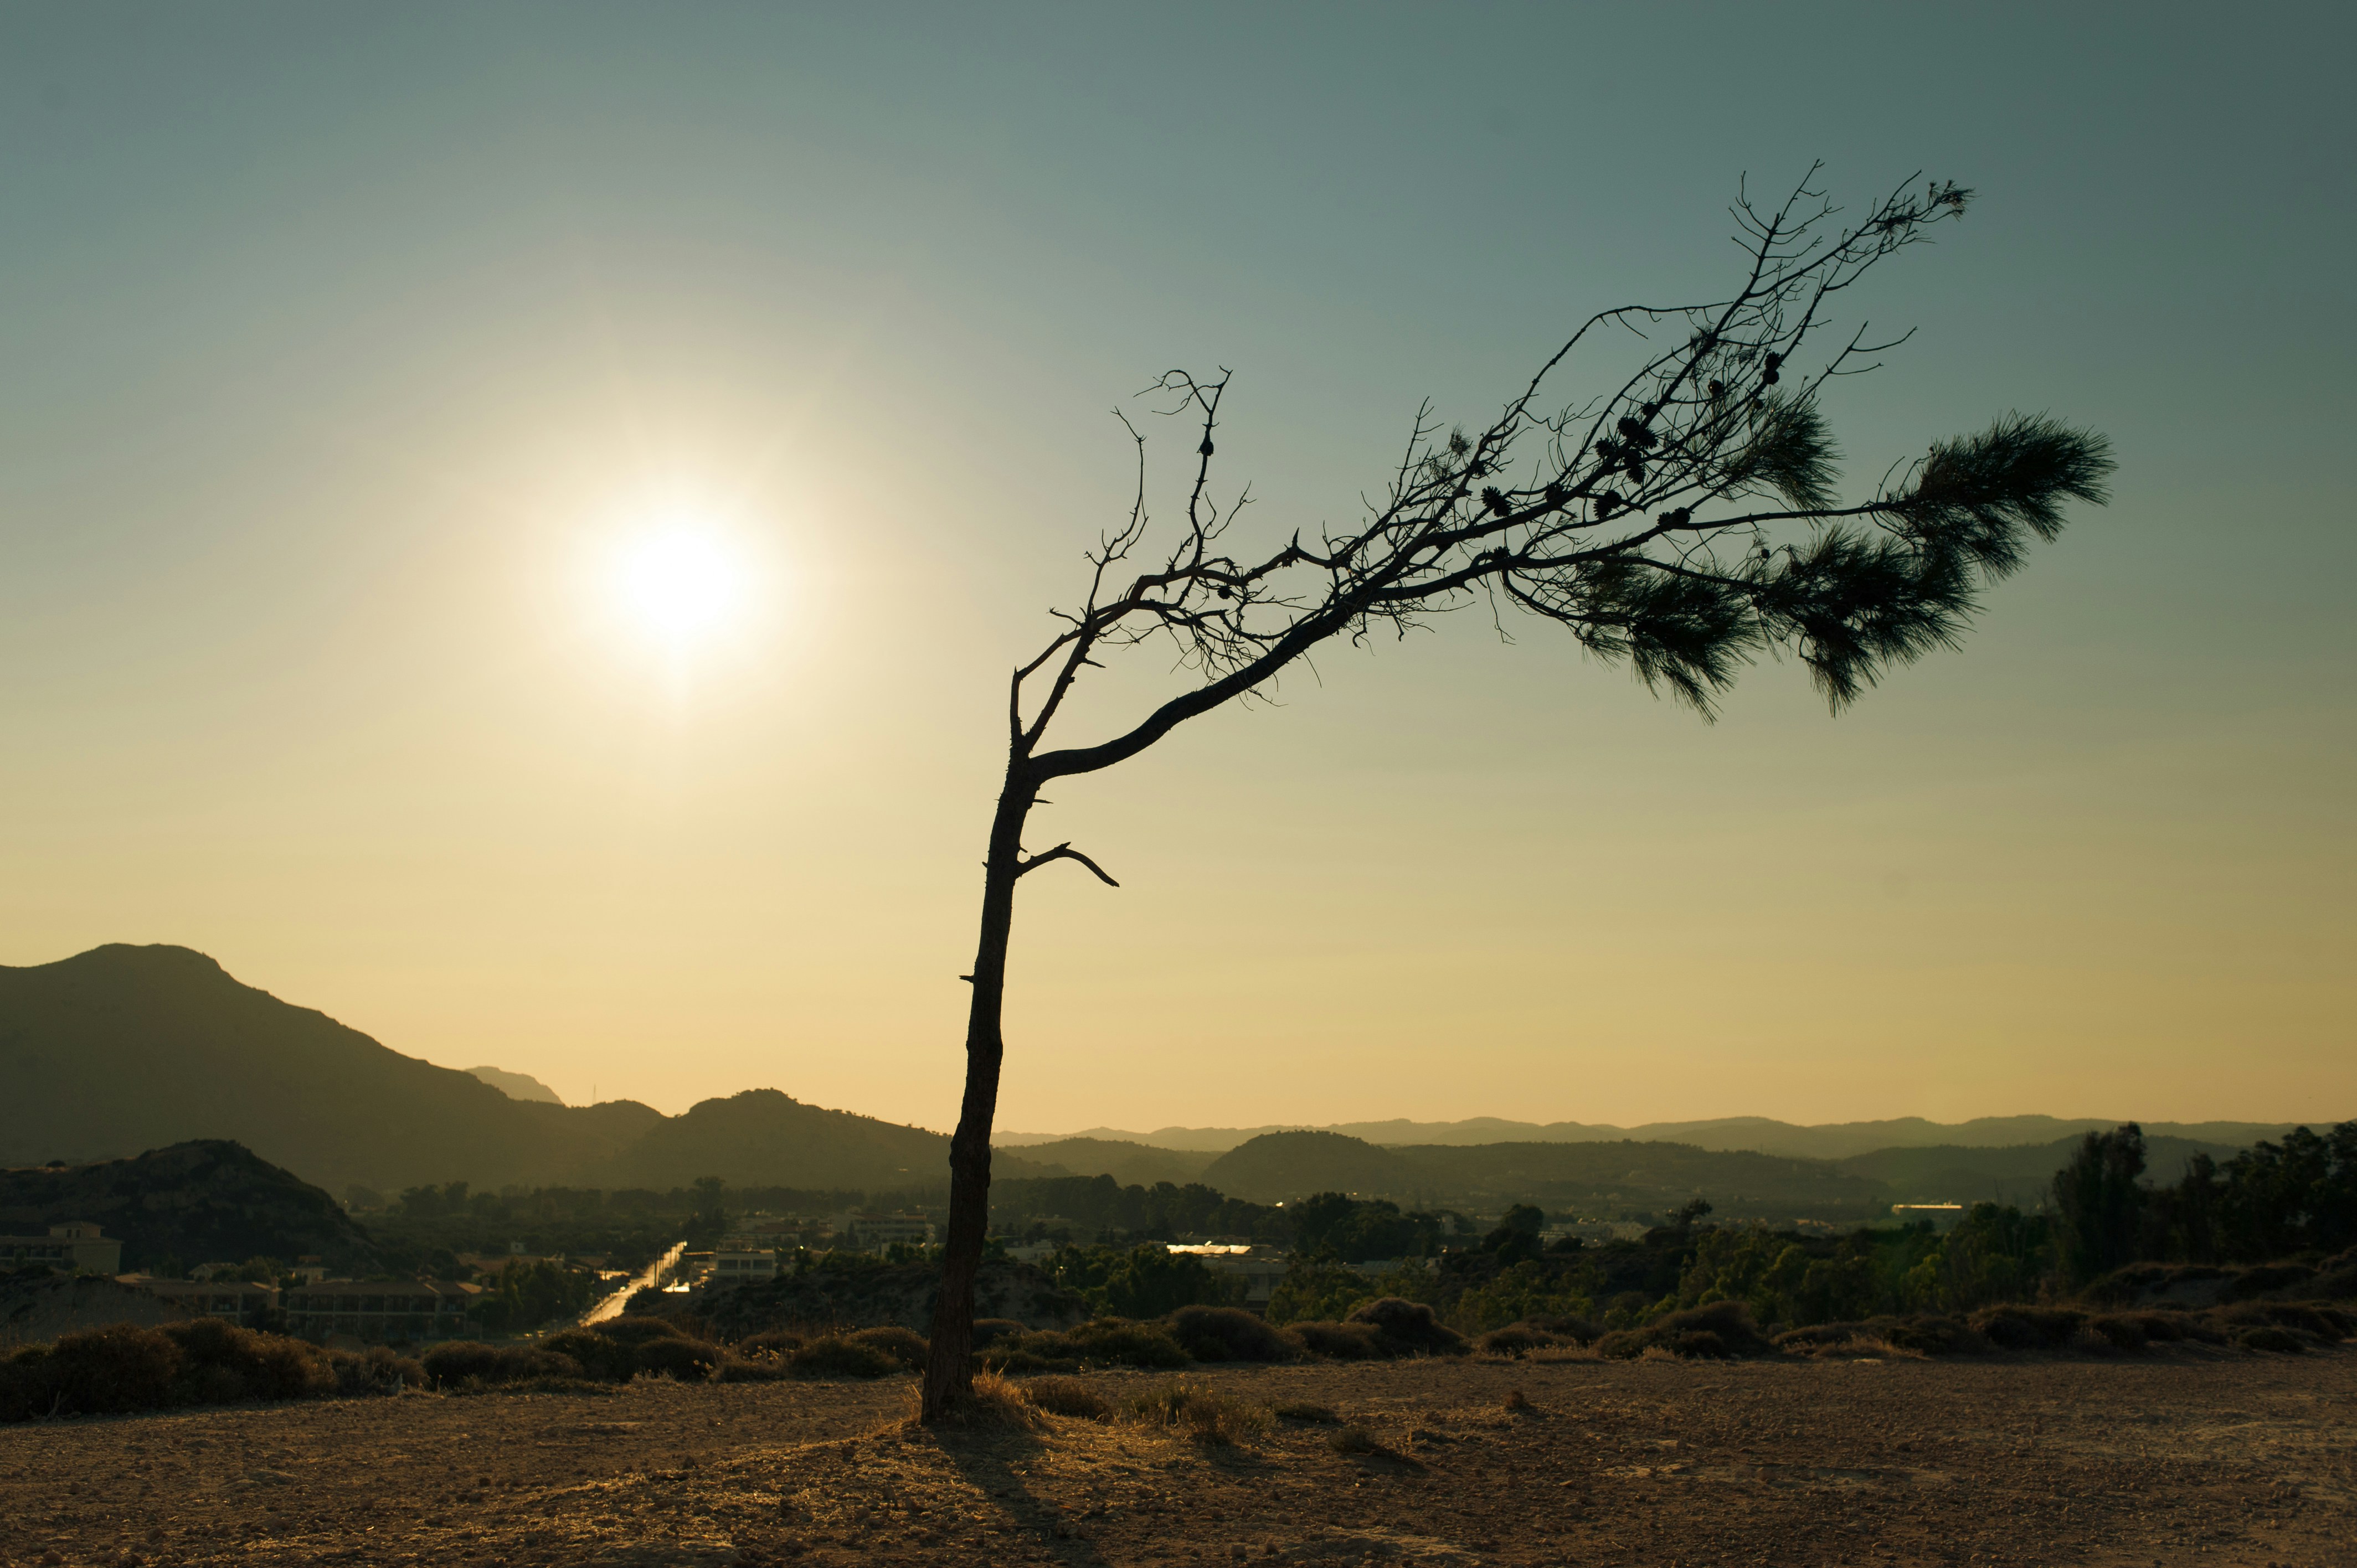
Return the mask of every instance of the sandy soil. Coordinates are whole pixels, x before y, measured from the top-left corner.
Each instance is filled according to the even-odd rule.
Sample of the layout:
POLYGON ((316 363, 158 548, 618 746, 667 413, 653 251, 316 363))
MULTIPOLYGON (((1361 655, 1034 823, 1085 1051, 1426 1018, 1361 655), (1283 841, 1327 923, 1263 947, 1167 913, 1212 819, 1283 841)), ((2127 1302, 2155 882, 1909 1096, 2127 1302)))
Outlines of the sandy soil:
MULTIPOLYGON (((1340 1564, 2158 1564, 2357 1563, 2357 1349, 2299 1357, 2181 1353, 2112 1360, 1444 1363, 1210 1370, 1202 1380, 1262 1402, 1320 1402, 1370 1428, 1394 1455, 1343 1455, 1324 1441, 1331 1427, 1286 1422, 1253 1448, 1207 1449, 1145 1429, 1056 1420, 1045 1433, 941 1439, 905 1425, 909 1381, 689 1387, 643 1381, 608 1394, 429 1394, 0 1428, 0 1562, 556 1564, 1150 1563, 1243 1561, 1340 1564), (1501 1402, 1519 1388, 1534 1408, 1515 1414, 1501 1402)), ((1109 1395, 1157 1381, 1141 1373, 1092 1378, 1109 1395)))

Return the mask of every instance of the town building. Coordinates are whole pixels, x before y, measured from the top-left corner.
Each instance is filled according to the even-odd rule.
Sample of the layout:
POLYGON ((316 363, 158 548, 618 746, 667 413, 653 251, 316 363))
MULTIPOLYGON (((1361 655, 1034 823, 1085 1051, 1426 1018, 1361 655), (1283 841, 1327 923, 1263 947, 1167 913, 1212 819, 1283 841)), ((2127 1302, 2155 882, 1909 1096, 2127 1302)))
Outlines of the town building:
POLYGON ((1199 1257, 1212 1272, 1240 1281, 1243 1286, 1242 1305, 1252 1311, 1265 1311, 1275 1291, 1288 1273, 1289 1262, 1286 1255, 1271 1248, 1238 1243, 1166 1243, 1169 1253, 1199 1257))
POLYGON ((133 1285, 180 1308, 191 1316, 217 1317, 246 1326, 260 1326, 266 1313, 278 1305, 279 1291, 270 1285, 230 1280, 175 1280, 134 1273, 116 1276, 123 1283, 133 1285))
POLYGON ((777 1250, 757 1239, 736 1237, 722 1240, 714 1253, 710 1283, 717 1286, 773 1279, 779 1272, 777 1250))
POLYGON ((836 1217, 834 1225, 838 1246, 855 1250, 878 1251, 894 1243, 928 1244, 933 1240, 933 1226, 920 1215, 904 1214, 851 1213, 836 1217))
POLYGON ((121 1270, 122 1240, 104 1237, 97 1223, 73 1221, 48 1226, 47 1235, 0 1235, 0 1262, 15 1268, 41 1264, 64 1273, 114 1275, 121 1270))
POLYGON ((444 1281, 322 1281, 306 1283, 282 1293, 288 1334, 317 1339, 338 1335, 370 1343, 411 1342, 460 1337, 468 1331, 467 1315, 483 1287, 470 1283, 444 1281))

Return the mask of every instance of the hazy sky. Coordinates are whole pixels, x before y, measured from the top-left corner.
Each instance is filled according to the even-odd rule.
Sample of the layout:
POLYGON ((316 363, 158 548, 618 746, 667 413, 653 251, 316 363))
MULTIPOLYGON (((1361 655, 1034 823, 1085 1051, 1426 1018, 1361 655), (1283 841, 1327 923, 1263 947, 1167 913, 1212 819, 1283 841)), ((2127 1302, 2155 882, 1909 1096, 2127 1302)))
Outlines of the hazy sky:
MULTIPOLYGON (((1861 489, 1890 462, 2009 408, 2049 409, 2113 435, 2118 493, 1993 596, 1979 632, 1832 720, 1791 664, 1756 668, 1709 727, 1533 622, 1506 648, 1480 616, 1373 652, 1331 651, 1272 709, 1222 711, 1121 770, 1066 783, 1035 832, 1080 841, 1125 886, 1057 868, 1023 885, 1002 1127, 1481 1115, 1620 1122, 1756 1112, 1802 1121, 2017 1112, 2282 1119, 2357 1115, 2352 986, 2351 325, 2347 7, 1465 7, 68 4, 0 7, 0 963, 42 963, 108 940, 180 943, 409 1053, 670 1109, 748 1086, 945 1128, 954 1117, 983 836, 1002 757, 1003 678, 1079 587, 1080 551, 1126 503, 1130 454, 1110 411, 1169 365, 1236 371, 1220 458, 1267 535, 1350 518, 1392 462, 1419 399, 1477 424, 1592 309, 1727 287, 1737 180, 1781 190, 1823 157, 1826 188, 1854 207, 1920 169, 1981 190, 1971 216, 1877 274, 1857 309, 1917 338, 1828 405, 1861 489), (673 648, 618 603, 615 553, 687 525, 742 567, 720 636, 673 648)), ((1080 733, 1146 702, 1169 674, 1156 655, 1113 673, 1080 733)), ((1147 420, 1165 507, 1189 437, 1147 420)), ((1618 347, 1575 368, 1566 393, 1620 379, 1618 347)))

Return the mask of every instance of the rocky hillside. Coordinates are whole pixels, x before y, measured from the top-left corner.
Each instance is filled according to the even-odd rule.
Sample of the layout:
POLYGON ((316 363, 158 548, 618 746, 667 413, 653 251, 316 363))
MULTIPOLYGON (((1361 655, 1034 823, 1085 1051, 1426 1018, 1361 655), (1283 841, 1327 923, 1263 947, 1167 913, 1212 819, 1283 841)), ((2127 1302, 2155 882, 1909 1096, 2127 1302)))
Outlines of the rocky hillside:
POLYGON ((56 963, 0 971, 0 1165, 114 1159, 191 1139, 234 1139, 272 1163, 339 1193, 350 1182, 383 1188, 461 1177, 485 1187, 513 1181, 547 1181, 621 1149, 663 1118, 651 1108, 626 1101, 585 1108, 519 1101, 471 1075, 404 1056, 313 1009, 295 1006, 229 977, 212 959, 183 948, 109 945, 56 963))
POLYGON ((315 1254, 334 1270, 363 1276, 380 1263, 374 1242, 325 1191, 260 1158, 236 1142, 199 1139, 128 1158, 88 1165, 0 1170, 0 1229, 38 1233, 50 1224, 88 1219, 124 1242, 123 1267, 128 1273, 267 1256, 286 1262, 315 1254))

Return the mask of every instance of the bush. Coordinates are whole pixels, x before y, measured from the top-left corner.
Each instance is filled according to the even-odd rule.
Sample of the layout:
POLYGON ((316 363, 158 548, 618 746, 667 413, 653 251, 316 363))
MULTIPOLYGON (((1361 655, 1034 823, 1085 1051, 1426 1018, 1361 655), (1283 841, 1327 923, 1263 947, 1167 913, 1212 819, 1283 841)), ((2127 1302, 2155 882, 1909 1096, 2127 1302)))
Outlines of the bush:
POLYGON ((1743 1303, 1724 1301, 1668 1314, 1645 1326, 1608 1334, 1596 1343, 1598 1353, 1609 1359, 1632 1359, 1657 1348, 1684 1358, 1710 1359, 1771 1354, 1777 1347, 1761 1337, 1743 1303))
POLYGON ((1026 1326, 1017 1320, 1003 1318, 977 1318, 974 1325, 974 1345, 977 1350, 987 1348, 1006 1337, 1027 1332, 1026 1326))
POLYGON ((119 1324, 63 1336, 53 1346, 27 1348, 11 1358, 0 1380, 0 1419, 23 1420, 35 1415, 118 1412, 159 1408, 173 1402, 174 1384, 182 1369, 179 1346, 159 1331, 119 1324))
POLYGON ((1438 1321, 1430 1305, 1393 1295, 1367 1303, 1351 1313, 1346 1321, 1370 1325, 1400 1353, 1456 1355, 1467 1352, 1463 1337, 1438 1321))
POLYGON ((1081 1362, 1076 1349, 1062 1334, 1050 1332, 1002 1337, 976 1357, 984 1369, 1001 1373, 1068 1373, 1079 1370, 1081 1362))
POLYGON ((1021 1387, 1025 1400, 1035 1408, 1056 1415, 1099 1422, 1111 1412, 1111 1404, 1089 1385, 1072 1377, 1051 1376, 1034 1379, 1021 1387))
POLYGON ((684 1338, 689 1337, 679 1326, 665 1319, 650 1316, 626 1315, 590 1326, 590 1331, 620 1344, 636 1347, 656 1338, 684 1338))
POLYGON ((290 1399, 329 1393, 339 1387, 339 1377, 325 1353, 303 1342, 205 1317, 148 1329, 121 1323, 63 1336, 54 1345, 21 1350, 0 1367, 0 1421, 48 1415, 119 1413, 183 1405, 290 1399))
POLYGON ((790 1376, 789 1369, 783 1358, 767 1355, 751 1358, 743 1357, 725 1350, 711 1375, 714 1380, 726 1383, 777 1381, 790 1376))
POLYGON ((572 1357, 525 1345, 494 1346, 470 1341, 453 1341, 431 1347, 421 1359, 425 1373, 436 1384, 447 1387, 490 1386, 543 1378, 581 1379, 586 1369, 572 1357))
POLYGON ((1342 1426, 1328 1437, 1327 1444, 1334 1453, 1347 1455, 1376 1455, 1389 1452, 1370 1429, 1356 1423, 1342 1426))
POLYGON ((2264 1326, 2244 1330, 2238 1337, 2238 1343, 2252 1350, 2290 1354, 2304 1353, 2306 1347, 2296 1336, 2282 1328, 2271 1326, 2264 1326))
POLYGON ((1178 1309, 1166 1319, 1172 1337, 1196 1360, 1270 1362, 1292 1360, 1303 1353, 1300 1338, 1251 1313, 1236 1307, 1193 1305, 1178 1309))
POLYGON ((1351 1360, 1388 1359, 1395 1353, 1394 1348, 1372 1324, 1309 1321, 1294 1323, 1288 1326, 1311 1354, 1334 1359, 1351 1360))
POLYGON ((1123 1413, 1130 1422, 1171 1431, 1196 1442, 1211 1445, 1231 1445, 1251 1442, 1265 1434, 1273 1425, 1273 1416, 1267 1408, 1189 1380, 1173 1380, 1124 1402, 1123 1413))
POLYGON ((761 1356, 782 1358, 803 1345, 807 1337, 800 1333, 784 1329, 770 1329, 752 1335, 737 1342, 733 1348, 748 1357, 761 1356))
POLYGON ((1121 1318, 1099 1318, 1081 1325, 1060 1335, 1083 1364, 1127 1366, 1152 1369, 1183 1367, 1189 1362, 1188 1352, 1167 1332, 1157 1326, 1121 1318))
POLYGON ((539 1343, 545 1351, 572 1358, 588 1377, 613 1382, 627 1382, 636 1371, 636 1348, 630 1343, 590 1329, 576 1327, 552 1335, 539 1343))
POLYGON ((666 1376, 682 1382, 706 1381, 722 1359, 722 1352, 710 1343, 684 1338, 650 1337, 637 1347, 634 1355, 635 1371, 640 1376, 666 1376))
POLYGON ((2010 1350, 2054 1349, 2067 1347, 2086 1321, 2086 1314, 2067 1309, 2011 1305, 1986 1308, 1972 1316, 1970 1326, 2000 1348, 2010 1350))
POLYGON ((1537 1349, 1558 1348, 1570 1343, 1565 1337, 1535 1327, 1526 1321, 1492 1330, 1479 1337, 1474 1342, 1475 1348, 1485 1354, 1519 1358, 1537 1349))
POLYGON ((1876 1320, 1882 1338, 1897 1348, 1927 1355, 1986 1353, 1990 1346, 1986 1339, 1964 1321, 1937 1314, 1920 1314, 1903 1317, 1876 1320))
POLYGON ((1537 1315, 1524 1320, 1523 1326, 1538 1331, 1554 1335, 1581 1346, 1592 1343, 1602 1336, 1603 1330, 1591 1322, 1578 1316, 1554 1315, 1537 1315))
POLYGON ((884 1326, 859 1330, 846 1337, 852 1342, 870 1347, 889 1356, 902 1368, 917 1371, 925 1366, 929 1351, 927 1339, 904 1326, 884 1326))
POLYGON ((787 1358, 787 1369, 793 1376, 808 1378, 849 1378, 874 1379, 891 1375, 903 1369, 901 1362, 890 1353, 873 1345, 841 1336, 827 1336, 813 1339, 792 1351, 787 1358))
POLYGON ((1273 1412, 1278 1419, 1307 1423, 1326 1424, 1336 1423, 1340 1418, 1331 1406, 1304 1402, 1293 1402, 1274 1406, 1273 1412))
POLYGON ((187 1373, 203 1377, 216 1392, 214 1397, 188 1402, 221 1402, 247 1399, 283 1401, 332 1391, 336 1379, 325 1353, 301 1341, 248 1329, 221 1319, 200 1318, 163 1326, 160 1331, 178 1346, 187 1373))
POLYGON ((347 1396, 393 1394, 408 1388, 423 1389, 426 1384, 426 1372, 419 1360, 401 1356, 383 1346, 372 1346, 359 1354, 337 1349, 327 1353, 338 1393, 347 1396))

